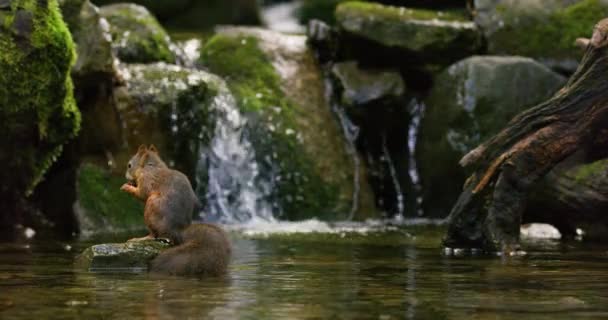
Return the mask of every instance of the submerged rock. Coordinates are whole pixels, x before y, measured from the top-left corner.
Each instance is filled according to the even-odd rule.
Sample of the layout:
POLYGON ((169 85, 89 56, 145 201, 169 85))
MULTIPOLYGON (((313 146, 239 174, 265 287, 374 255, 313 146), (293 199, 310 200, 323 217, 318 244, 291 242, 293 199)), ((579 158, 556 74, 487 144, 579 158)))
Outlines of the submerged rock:
POLYGON ((413 9, 362 2, 346 2, 338 6, 336 10, 336 18, 338 27, 348 34, 381 46, 386 49, 402 50, 409 55, 416 55, 425 62, 440 63, 449 63, 478 52, 481 48, 482 43, 481 34, 473 22, 467 21, 465 17, 457 13, 432 11, 420 9, 413 9))
POLYGON ((475 0, 475 22, 479 25, 487 39, 489 53, 529 56, 551 67, 570 72, 575 70, 583 51, 574 45, 576 38, 581 37, 590 37, 595 23, 608 15, 608 2, 603 0, 584 0, 580 1, 564 0, 545 0, 541 1, 521 0, 475 0))
POLYGON ((138 63, 163 62, 174 63, 176 59, 169 36, 156 19, 145 7, 133 4, 126 3, 104 6, 100 8, 101 15, 110 23, 110 32, 112 36, 112 45, 116 55, 121 61, 131 63, 138 63))
POLYGON ((297 219, 316 217, 328 219, 345 219, 352 214, 357 218, 375 216, 375 211, 365 175, 357 171, 363 169, 355 165, 353 154, 349 152, 346 139, 326 100, 324 86, 320 68, 315 62, 312 52, 306 46, 306 38, 253 28, 230 28, 222 30, 207 42, 202 51, 201 64, 225 79, 235 97, 240 112, 247 118, 246 139, 250 140, 255 152, 256 170, 260 172, 261 179, 273 185, 270 196, 275 206, 273 210, 280 218, 297 219))
MULTIPOLYGON (((30 194, 62 152, 64 145, 79 132, 80 124, 80 114, 74 99, 70 71, 75 59, 74 45, 67 27, 63 21, 56 0, 44 1, 14 0, 0 12, 0 107, 0 121, 3 127, 3 133, 0 138, 0 160, 5 167, 0 174, 0 201, 14 206, 15 197, 22 197, 30 194)), ((8 217, 14 212, 0 205, 0 224, 4 228, 13 224, 8 217)))
POLYGON ((76 258, 75 265, 78 268, 94 272, 138 272, 147 271, 149 262, 153 259, 164 249, 169 248, 169 243, 156 240, 147 240, 145 241, 132 241, 124 243, 116 243, 100 244, 89 247, 76 258))
POLYGON ((436 216, 446 216, 461 190, 465 177, 465 170, 458 166, 459 159, 473 148, 502 129, 512 117, 524 110, 547 99, 565 83, 565 78, 529 58, 515 57, 475 56, 452 65, 435 79, 435 84, 425 102, 426 112, 421 124, 421 131, 417 149, 417 158, 423 189, 423 206, 427 215, 436 216))
POLYGON ((342 89, 341 103, 346 106, 360 106, 377 101, 385 99, 399 99, 404 96, 406 87, 404 82, 399 73, 395 71, 385 70, 366 70, 359 68, 356 61, 349 61, 334 64, 331 70, 334 77, 338 79, 341 85, 342 89))

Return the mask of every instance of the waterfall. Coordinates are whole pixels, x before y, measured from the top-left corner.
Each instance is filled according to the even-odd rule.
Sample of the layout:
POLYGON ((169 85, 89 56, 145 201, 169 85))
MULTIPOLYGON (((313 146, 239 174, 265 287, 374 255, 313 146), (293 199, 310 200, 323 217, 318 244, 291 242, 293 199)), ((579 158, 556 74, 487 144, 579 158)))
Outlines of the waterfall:
MULTIPOLYGON (((325 75, 326 100, 330 102, 332 112, 338 119, 344 135, 346 139, 346 150, 351 157, 354 165, 352 205, 349 214, 349 220, 352 220, 358 209, 358 205, 360 189, 360 180, 361 162, 355 143, 359 135, 360 129, 350 119, 342 107, 338 105, 335 101, 333 94, 334 91, 330 76, 325 75)), ((327 68, 328 71, 331 68, 327 68)))
POLYGON ((397 207, 397 212, 395 216, 395 220, 401 220, 404 216, 404 197, 395 166, 389 151, 387 145, 386 133, 382 133, 382 149, 383 155, 387 163, 392 182, 394 186, 396 195, 397 207))
POLYGON ((425 109, 424 103, 420 102, 416 99, 413 99, 408 109, 411 111, 411 119, 408 130, 408 135, 409 165, 408 171, 416 196, 416 201, 417 215, 422 217, 423 213, 421 208, 422 202, 421 192, 422 188, 420 181, 419 173, 416 162, 416 150, 418 133, 421 120, 424 115, 425 109))
POLYGON ((267 201, 273 186, 272 182, 261 179, 254 149, 247 137, 245 131, 247 120, 238 110, 235 99, 224 84, 213 101, 212 108, 215 118, 215 126, 213 136, 208 147, 202 147, 198 168, 198 177, 207 178, 206 203, 205 213, 208 219, 217 220, 226 223, 238 223, 258 219, 273 221, 272 204, 267 201))

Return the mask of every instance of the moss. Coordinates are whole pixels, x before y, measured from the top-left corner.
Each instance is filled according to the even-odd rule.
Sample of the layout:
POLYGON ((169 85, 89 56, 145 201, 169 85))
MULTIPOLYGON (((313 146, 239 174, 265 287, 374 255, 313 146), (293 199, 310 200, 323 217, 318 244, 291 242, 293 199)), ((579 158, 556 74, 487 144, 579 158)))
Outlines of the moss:
POLYGON ((590 178, 595 177, 602 176, 605 171, 608 170, 608 159, 604 159, 602 160, 596 161, 589 164, 578 166, 574 169, 572 173, 576 182, 582 184, 586 182, 590 178))
POLYGON ((120 190, 120 188, 125 181, 123 177, 115 176, 104 170, 92 164, 83 164, 78 173, 77 184, 77 191, 79 204, 83 208, 86 215, 86 220, 90 225, 86 226, 94 231, 107 230, 141 229, 145 228, 143 218, 143 204, 132 196, 120 190))
POLYGON ((403 50, 405 55, 418 55, 424 62, 444 64, 453 62, 479 51, 482 45, 481 34, 473 22, 467 21, 465 17, 457 12, 443 12, 392 6, 363 2, 346 2, 338 6, 336 10, 336 19, 339 27, 346 32, 354 37, 372 41, 380 46, 385 51, 403 50))
POLYGON ((279 167, 280 180, 276 181, 275 195, 284 213, 284 217, 295 220, 316 216, 322 218, 337 218, 336 213, 346 214, 349 208, 340 207, 341 202, 339 186, 329 183, 324 178, 325 172, 318 172, 316 165, 315 155, 307 153, 295 134, 290 134, 286 129, 290 128, 297 129, 294 110, 298 109, 295 101, 287 98, 281 88, 281 80, 265 53, 259 48, 258 39, 246 35, 230 36, 219 34, 207 41, 201 52, 201 61, 210 71, 223 77, 236 97, 239 109, 257 121, 250 121, 249 136, 255 146, 258 163, 263 164, 262 172, 276 171, 275 165, 279 167), (276 154, 271 166, 265 157, 276 154))
POLYGON ((132 4, 117 4, 106 6, 101 8, 101 13, 108 21, 110 25, 110 30, 113 40, 113 46, 117 55, 122 61, 146 63, 160 61, 172 63, 175 62, 175 56, 170 47, 171 45, 169 36, 153 15, 148 12, 144 7, 132 4))
POLYGON ((577 37, 590 37, 595 24, 608 15, 608 6, 600 4, 600 0, 584 0, 553 12, 548 15, 540 15, 536 10, 533 14, 517 11, 510 11, 503 7, 498 10, 503 17, 505 27, 499 30, 491 36, 491 49, 496 52, 514 52, 521 55, 536 57, 571 58, 578 57, 583 54, 574 44, 577 37))
POLYGON ((415 9, 385 5, 375 3, 356 1, 350 1, 338 6, 336 10, 336 15, 348 12, 358 12, 364 15, 373 16, 376 18, 386 19, 386 21, 399 22, 411 20, 433 20, 435 19, 451 21, 459 21, 463 22, 468 21, 466 14, 466 12, 457 10, 447 11, 437 11, 421 9, 415 9))
POLYGON ((74 45, 70 34, 60 15, 57 1, 42 2, 33 0, 11 1, 11 10, 5 13, 5 21, 0 30, 0 104, 2 108, 0 115, 6 134, 0 137, 0 144, 9 158, 0 157, 0 161, 8 164, 8 178, 2 179, 4 184, 14 187, 20 193, 30 193, 60 153, 62 145, 77 134, 80 128, 80 114, 74 99, 70 71, 75 59, 74 45))

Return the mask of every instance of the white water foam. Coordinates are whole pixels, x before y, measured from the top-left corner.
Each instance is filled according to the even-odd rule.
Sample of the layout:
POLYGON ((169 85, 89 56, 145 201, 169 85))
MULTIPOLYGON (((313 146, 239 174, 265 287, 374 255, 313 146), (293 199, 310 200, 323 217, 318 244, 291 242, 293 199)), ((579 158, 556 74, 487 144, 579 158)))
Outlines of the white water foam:
POLYGON ((342 222, 326 222, 315 219, 294 222, 286 221, 271 221, 254 217, 245 223, 229 225, 228 229, 239 232, 247 236, 256 237, 266 237, 274 235, 309 234, 357 234, 364 235, 372 233, 391 231, 397 231, 400 227, 411 226, 434 226, 446 224, 444 219, 429 219, 425 218, 403 219, 368 220, 361 222, 346 221, 342 222))

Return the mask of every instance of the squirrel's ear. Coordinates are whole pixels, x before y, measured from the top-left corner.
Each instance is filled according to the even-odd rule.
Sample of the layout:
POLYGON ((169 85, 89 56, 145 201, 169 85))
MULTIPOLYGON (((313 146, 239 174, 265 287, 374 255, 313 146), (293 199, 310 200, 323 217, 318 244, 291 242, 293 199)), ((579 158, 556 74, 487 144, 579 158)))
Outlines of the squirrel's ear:
POLYGON ((138 150, 138 153, 141 153, 146 151, 146 147, 143 143, 142 146, 141 144, 138 150))
POLYGON ((158 151, 156 147, 153 144, 149 146, 148 151, 156 153, 158 153, 158 151))

